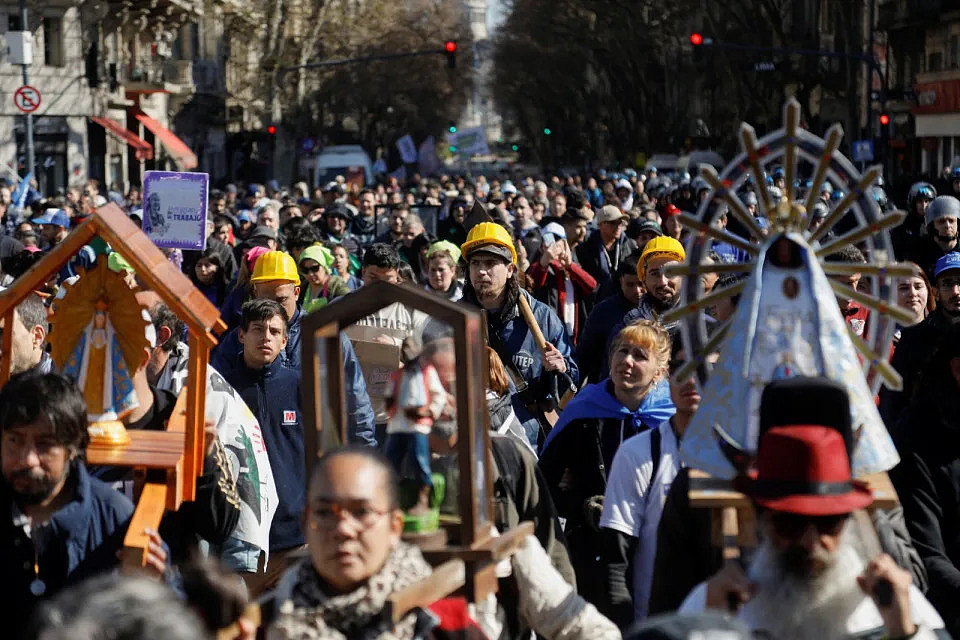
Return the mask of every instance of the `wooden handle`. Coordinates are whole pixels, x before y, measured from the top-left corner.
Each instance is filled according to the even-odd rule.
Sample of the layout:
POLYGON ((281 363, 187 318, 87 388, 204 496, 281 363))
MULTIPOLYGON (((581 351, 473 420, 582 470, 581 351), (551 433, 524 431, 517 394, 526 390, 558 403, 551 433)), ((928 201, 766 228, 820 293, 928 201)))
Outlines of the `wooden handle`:
POLYGON ((738 543, 739 533, 739 527, 737 509, 734 507, 723 507, 722 512, 721 519, 723 559, 726 561, 735 560, 739 560, 741 555, 738 543))
POLYGON ((543 353, 546 349, 546 342, 542 332, 534 316, 531 308, 522 291, 521 291, 518 297, 518 307, 529 329, 533 334, 537 346, 543 353))
POLYGON ((452 559, 434 568, 431 575, 392 594, 386 602, 384 612, 385 617, 395 624, 415 608, 425 608, 436 601, 448 596, 464 585, 466 581, 465 564, 463 560, 452 559))

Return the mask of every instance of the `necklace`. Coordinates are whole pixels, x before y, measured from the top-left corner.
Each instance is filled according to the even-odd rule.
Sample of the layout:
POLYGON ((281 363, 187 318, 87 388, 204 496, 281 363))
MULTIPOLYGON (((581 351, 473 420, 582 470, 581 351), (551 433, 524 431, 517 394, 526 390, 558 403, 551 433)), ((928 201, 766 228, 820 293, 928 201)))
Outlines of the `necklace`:
POLYGON ((38 597, 44 594, 46 589, 46 585, 39 577, 39 569, 38 552, 35 546, 34 549, 34 579, 29 586, 30 591, 33 595, 38 597))

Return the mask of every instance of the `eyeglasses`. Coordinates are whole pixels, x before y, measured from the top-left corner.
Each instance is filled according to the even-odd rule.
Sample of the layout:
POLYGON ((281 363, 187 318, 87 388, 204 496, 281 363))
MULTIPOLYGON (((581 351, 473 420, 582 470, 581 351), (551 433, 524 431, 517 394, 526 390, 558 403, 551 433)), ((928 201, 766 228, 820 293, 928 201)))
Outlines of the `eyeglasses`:
POLYGON ((772 514, 771 520, 776 534, 783 538, 795 539, 800 537, 806 532, 808 525, 813 525, 820 535, 838 535, 850 514, 845 514, 826 516, 807 516, 782 512, 772 514))
POLYGON ((314 274, 319 272, 322 267, 318 264, 310 267, 302 267, 302 272, 306 274, 314 274))
POLYGON ((310 514, 309 521, 310 527, 316 530, 335 528, 343 517, 346 517, 351 524, 358 524, 365 528, 371 527, 383 516, 387 514, 392 510, 377 510, 363 502, 351 501, 343 503, 321 501, 316 503, 310 514))

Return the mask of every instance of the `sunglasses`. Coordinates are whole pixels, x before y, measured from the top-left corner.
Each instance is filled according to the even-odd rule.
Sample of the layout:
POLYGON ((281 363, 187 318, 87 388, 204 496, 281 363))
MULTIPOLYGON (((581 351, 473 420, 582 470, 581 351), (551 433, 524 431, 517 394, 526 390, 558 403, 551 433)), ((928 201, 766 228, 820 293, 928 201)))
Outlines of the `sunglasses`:
POLYGON ((807 516, 782 512, 772 514, 771 520, 775 531, 779 537, 791 539, 801 538, 809 525, 814 525, 819 535, 838 535, 849 517, 849 514, 845 514, 825 516, 807 516))
POLYGON ((310 274, 318 273, 322 267, 318 264, 310 267, 303 267, 302 269, 303 273, 310 274))

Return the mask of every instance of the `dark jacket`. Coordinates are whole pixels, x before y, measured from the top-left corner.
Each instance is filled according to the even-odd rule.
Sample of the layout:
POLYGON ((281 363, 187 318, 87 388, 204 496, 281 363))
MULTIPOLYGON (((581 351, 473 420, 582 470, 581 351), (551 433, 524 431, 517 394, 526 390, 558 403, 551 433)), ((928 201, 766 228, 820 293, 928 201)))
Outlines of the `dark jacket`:
MULTIPOLYGON (((512 402, 518 418, 527 430, 532 444, 537 447, 536 426, 535 420, 540 417, 535 405, 546 400, 552 390, 555 373, 544 371, 542 365, 542 357, 534 339, 517 306, 517 295, 525 296, 546 341, 554 345, 562 354, 566 363, 567 373, 575 385, 579 380, 579 372, 572 356, 572 348, 565 328, 552 310, 525 291, 518 290, 514 281, 509 281, 507 301, 502 309, 495 313, 487 313, 488 342, 498 354, 511 377, 512 402), (515 378, 519 378, 523 389, 519 389, 515 378)), ((469 285, 464 292, 464 301, 480 306, 472 289, 469 285)), ((560 392, 564 390, 561 383, 560 392)))
POLYGON ((576 359, 581 372, 581 378, 585 380, 597 381, 609 375, 609 371, 602 368, 608 359, 605 355, 608 341, 615 327, 622 323, 624 317, 636 307, 623 296, 622 291, 617 290, 616 294, 602 301, 594 307, 588 316, 579 337, 576 353, 576 359))
POLYGON ((533 282, 533 293, 536 298, 546 304, 566 323, 567 319, 562 317, 566 293, 565 283, 568 278, 572 282, 576 315, 573 319, 574 332, 571 338, 572 343, 577 345, 578 337, 586 321, 587 313, 587 302, 591 300, 597 285, 597 281, 577 263, 572 261, 568 268, 563 268, 555 261, 545 268, 538 260, 531 265, 526 274, 533 282))
POLYGON ((960 317, 948 316, 942 308, 938 308, 922 321, 916 325, 902 329, 901 336, 894 352, 891 364, 901 376, 903 380, 903 391, 897 392, 883 386, 880 396, 880 412, 888 429, 892 430, 900 420, 903 409, 912 402, 918 382, 931 361, 951 325, 960 321, 960 317))
POLYGON ((0 528, 0 574, 4 577, 3 596, 0 600, 0 613, 4 621, 4 637, 17 638, 22 633, 39 598, 31 593, 30 586, 35 579, 35 562, 45 587, 43 598, 49 598, 64 589, 94 575, 113 569, 118 563, 117 553, 123 546, 123 539, 134 510, 133 504, 125 497, 106 484, 90 477, 83 462, 76 460, 71 465, 70 476, 63 490, 73 492, 74 498, 54 513, 48 524, 36 531, 33 540, 13 519, 13 497, 5 482, 0 481, 0 512, 3 516, 0 528), (42 540, 35 548, 34 539, 42 540))
MULTIPOLYGON (((914 262, 923 269, 928 278, 931 283, 935 283, 934 271, 935 265, 937 260, 948 252, 942 249, 936 242, 930 233, 926 233, 918 236, 913 244, 908 250, 906 260, 914 262)), ((960 250, 959 246, 952 251, 960 250)))
POLYGON ((929 585, 926 595, 944 619, 948 631, 955 637, 960 637, 960 609, 956 606, 960 596, 960 511, 957 507, 960 501, 960 393, 952 377, 946 375, 925 382, 921 391, 905 411, 894 432, 902 463, 890 473, 905 512, 909 533, 929 575, 929 585))
POLYGON ((300 522, 305 500, 305 482, 304 447, 299 372, 286 366, 278 356, 273 363, 260 369, 251 369, 244 364, 223 377, 240 395, 259 422, 273 473, 278 496, 278 503, 270 531, 270 551, 284 550, 305 544, 300 522))
MULTIPOLYGON (((238 264, 232 248, 228 245, 221 242, 213 236, 209 236, 206 241, 205 248, 215 249, 220 259, 228 282, 237 276, 238 269, 238 264)), ((203 251, 193 250, 185 250, 183 253, 182 272, 188 275, 194 273, 194 268, 203 251)))
MULTIPOLYGON (((666 498, 657 534, 657 547, 648 612, 650 616, 675 611, 692 589, 721 569, 723 565, 722 549, 712 544, 711 509, 691 508, 688 496, 690 488, 689 468, 682 468, 675 478, 666 498)), ((923 592, 927 584, 927 572, 910 538, 904 518, 904 511, 900 507, 889 510, 874 509, 871 516, 879 538, 882 551, 890 555, 899 566, 911 572, 914 584, 923 592)))
POLYGON ((614 276, 620 261, 626 258, 636 248, 636 244, 623 233, 609 252, 605 251, 599 229, 592 232, 586 241, 577 246, 576 251, 580 263, 587 272, 594 277, 597 282, 597 291, 596 298, 598 302, 615 294, 616 290, 616 282, 614 276))
POLYGON ((617 450, 623 441, 654 425, 636 424, 631 418, 582 418, 569 423, 560 430, 555 427, 553 436, 541 454, 539 465, 559 514, 566 522, 565 528, 570 556, 576 575, 580 594, 595 605, 602 605, 606 593, 602 568, 598 560, 602 537, 598 524, 607 482, 607 474, 617 450), (566 474, 565 486, 561 489, 561 482, 566 474))
POLYGON ((376 216, 368 218, 358 214, 351 220, 349 230, 361 247, 365 247, 373 242, 376 235, 376 216))
POLYGON ((891 230, 890 235, 895 257, 900 261, 906 260, 917 253, 922 239, 926 238, 925 225, 925 219, 923 215, 919 215, 914 212, 908 212, 907 216, 900 225, 891 230))

